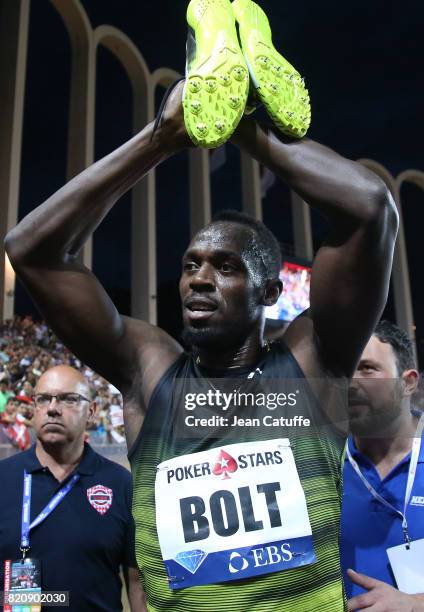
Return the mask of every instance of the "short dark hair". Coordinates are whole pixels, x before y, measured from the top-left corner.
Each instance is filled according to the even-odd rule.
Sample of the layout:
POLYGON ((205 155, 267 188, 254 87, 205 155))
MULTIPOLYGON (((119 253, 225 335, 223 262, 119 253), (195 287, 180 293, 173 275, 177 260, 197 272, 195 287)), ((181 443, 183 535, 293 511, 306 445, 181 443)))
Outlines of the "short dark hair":
POLYGON ((252 248, 254 255, 262 261, 264 269, 263 281, 270 280, 278 280, 282 263, 280 246, 274 234, 266 227, 264 223, 247 214, 229 209, 220 212, 214 216, 211 224, 222 222, 231 222, 239 224, 252 230, 253 234, 253 241, 252 248))
POLYGON ((378 323, 373 335, 377 337, 381 342, 390 344, 395 354, 399 375, 406 370, 416 368, 416 361, 412 342, 404 331, 397 325, 387 320, 383 320, 378 323))

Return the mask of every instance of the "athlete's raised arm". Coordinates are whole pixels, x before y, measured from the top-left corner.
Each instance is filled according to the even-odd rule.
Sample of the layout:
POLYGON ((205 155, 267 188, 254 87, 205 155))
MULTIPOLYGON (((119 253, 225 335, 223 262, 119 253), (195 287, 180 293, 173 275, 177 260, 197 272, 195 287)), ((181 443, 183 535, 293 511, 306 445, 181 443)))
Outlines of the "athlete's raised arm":
MULTIPOLYGON (((148 324, 120 316, 115 307, 94 275, 78 261, 77 255, 86 240, 93 232, 117 200, 151 169, 188 143, 182 119, 180 87, 176 87, 170 98, 159 128, 153 134, 153 126, 149 125, 125 144, 81 173, 24 218, 6 237, 5 246, 13 267, 50 325, 67 346, 86 363, 113 383, 124 393, 128 391, 143 361, 159 376, 182 349, 166 333, 148 324)), ((156 376, 150 376, 149 380, 155 385, 156 376)))
POLYGON ((394 246, 398 223, 398 216, 394 202, 385 184, 373 173, 360 164, 344 158, 326 147, 307 139, 293 141, 283 136, 273 129, 245 120, 240 125, 232 140, 279 176, 310 205, 320 210, 328 218, 330 230, 326 240, 317 253, 313 265, 311 285, 311 306, 307 316, 298 318, 287 330, 285 338, 307 374, 317 375, 314 366, 318 358, 325 369, 341 376, 351 376, 357 361, 383 310, 387 297, 394 246))

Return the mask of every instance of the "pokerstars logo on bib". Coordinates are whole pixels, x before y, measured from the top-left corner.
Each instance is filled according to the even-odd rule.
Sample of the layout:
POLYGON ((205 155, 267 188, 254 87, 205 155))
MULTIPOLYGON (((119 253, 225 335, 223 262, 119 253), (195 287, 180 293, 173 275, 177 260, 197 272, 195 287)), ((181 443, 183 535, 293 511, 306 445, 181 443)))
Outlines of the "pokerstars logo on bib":
POLYGON ((155 487, 157 530, 165 568, 168 574, 170 588, 175 589, 241 579, 309 564, 316 561, 306 501, 288 438, 268 441, 236 444, 176 458, 158 465, 155 487))
MULTIPOLYGON (((168 483, 210 476, 212 475, 220 477, 224 480, 230 479, 232 474, 240 470, 272 465, 281 465, 283 461, 280 450, 244 453, 234 456, 222 448, 217 457, 210 461, 200 463, 200 462, 178 466, 175 468, 167 467, 167 479, 168 483)), ((188 457, 197 457, 199 453, 187 456, 188 457)), ((167 461, 166 466, 170 465, 167 461)), ((217 451, 209 451, 212 453, 217 451)))
POLYGON ((104 515, 108 511, 112 504, 113 496, 113 490, 102 485, 99 484, 87 489, 87 496, 88 500, 91 505, 99 514, 104 515))
POLYGON ((228 479, 230 478, 229 474, 233 473, 238 470, 238 465, 235 459, 229 454, 225 451, 221 450, 213 468, 213 474, 218 476, 223 474, 223 479, 228 479))

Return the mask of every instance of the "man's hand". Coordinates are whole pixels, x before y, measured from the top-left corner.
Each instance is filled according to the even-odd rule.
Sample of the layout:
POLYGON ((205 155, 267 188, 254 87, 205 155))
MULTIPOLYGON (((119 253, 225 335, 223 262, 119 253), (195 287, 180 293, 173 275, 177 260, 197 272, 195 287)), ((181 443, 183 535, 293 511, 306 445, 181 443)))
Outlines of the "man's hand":
POLYGON ((424 612, 424 595, 409 595, 401 592, 386 583, 349 569, 348 574, 349 578, 356 584, 369 591, 368 592, 351 598, 348 603, 348 611, 352 612, 365 609, 369 612, 424 612))
POLYGON ((152 137, 164 138, 168 143, 172 143, 172 148, 173 152, 186 148, 194 147, 193 143, 190 139, 187 133, 184 120, 182 99, 184 87, 184 82, 180 81, 171 91, 164 107, 159 122, 157 131, 152 137))

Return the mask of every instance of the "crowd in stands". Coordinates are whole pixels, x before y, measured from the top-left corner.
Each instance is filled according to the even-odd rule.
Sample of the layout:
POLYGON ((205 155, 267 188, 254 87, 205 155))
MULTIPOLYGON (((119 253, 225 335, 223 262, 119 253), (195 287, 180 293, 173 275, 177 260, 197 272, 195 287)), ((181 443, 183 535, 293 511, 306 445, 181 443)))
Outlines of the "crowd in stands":
POLYGON ((125 444, 123 419, 122 398, 118 390, 104 379, 80 362, 57 338, 44 322, 36 322, 29 316, 15 316, 13 320, 5 321, 0 328, 0 444, 10 444, 20 450, 26 450, 34 440, 34 433, 31 427, 31 420, 34 408, 32 397, 37 381, 44 371, 53 366, 64 364, 70 365, 80 370, 90 383, 91 397, 98 405, 97 421, 86 433, 86 439, 93 444, 125 444))
POLYGON ((267 317, 284 321, 291 321, 296 317, 309 308, 310 302, 309 303, 311 269, 303 266, 288 262, 285 262, 280 273, 280 279, 283 283, 284 290, 275 305, 267 307, 267 317))

